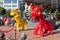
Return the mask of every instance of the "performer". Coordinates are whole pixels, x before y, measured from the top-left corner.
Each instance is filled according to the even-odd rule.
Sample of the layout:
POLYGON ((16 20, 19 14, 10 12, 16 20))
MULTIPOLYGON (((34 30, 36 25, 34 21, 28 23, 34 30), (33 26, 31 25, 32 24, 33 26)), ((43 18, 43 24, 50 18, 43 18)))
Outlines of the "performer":
POLYGON ((53 31, 53 28, 51 24, 51 22, 48 22, 47 24, 47 22, 43 16, 42 14, 43 8, 41 7, 39 7, 35 5, 36 6, 32 6, 31 17, 31 18, 35 20, 39 20, 39 22, 36 26, 34 30, 34 34, 37 35, 39 30, 42 37, 43 35, 44 37, 44 32, 49 30, 49 31, 52 35, 53 31), (50 25, 49 26, 49 24, 50 24, 50 25), (50 27, 51 27, 51 28, 50 29, 50 27))
POLYGON ((16 22, 14 26, 15 26, 18 31, 21 30, 21 26, 23 30, 26 30, 27 26, 27 22, 20 17, 22 16, 18 13, 18 9, 14 9, 16 10, 12 10, 10 14, 12 17, 13 15, 13 17, 16 22))

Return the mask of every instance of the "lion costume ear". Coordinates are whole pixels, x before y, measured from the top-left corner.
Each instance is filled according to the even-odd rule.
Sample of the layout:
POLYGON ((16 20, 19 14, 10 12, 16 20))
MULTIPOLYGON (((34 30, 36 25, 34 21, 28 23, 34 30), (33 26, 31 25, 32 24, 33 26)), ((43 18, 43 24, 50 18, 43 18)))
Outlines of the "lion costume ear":
POLYGON ((15 12, 18 12, 20 10, 17 8, 16 7, 15 12))
POLYGON ((43 12, 43 7, 39 7, 40 12, 43 12))

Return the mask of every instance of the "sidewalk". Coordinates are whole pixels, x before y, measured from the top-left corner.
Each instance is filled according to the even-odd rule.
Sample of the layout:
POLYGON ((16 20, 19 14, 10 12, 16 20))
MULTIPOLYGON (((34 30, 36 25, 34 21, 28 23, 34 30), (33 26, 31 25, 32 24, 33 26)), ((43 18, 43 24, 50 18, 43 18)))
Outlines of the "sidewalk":
MULTIPOLYGON (((18 31, 16 32, 17 34, 16 33, 17 40, 20 40, 21 39, 20 36, 23 32, 24 33, 27 35, 27 40, 60 40, 60 29, 56 29, 58 30, 54 30, 54 34, 52 35, 48 35, 44 37, 42 37, 39 35, 35 35, 33 34, 33 30, 20 31, 18 31)), ((13 30, 8 33, 6 33, 6 37, 11 37, 9 38, 15 39, 15 32, 14 30, 13 30)), ((1 25, 0 30, 9 30, 9 28, 12 28, 7 26, 2 26, 1 25)), ((31 26, 31 28, 32 28, 32 27, 31 26)))
MULTIPOLYGON (((54 34, 52 35, 48 35, 44 37, 42 37, 39 35, 34 35, 33 33, 33 29, 37 23, 35 23, 29 22, 28 25, 27 29, 28 29, 30 30, 22 31, 17 31, 17 40, 18 40, 22 39, 20 37, 20 35, 23 33, 27 34, 27 38, 28 36, 27 40, 60 40, 60 29, 54 30, 54 34)), ((15 31, 13 30, 7 33, 5 33, 6 35, 6 37, 12 37, 10 38, 15 39, 15 31)), ((6 31, 10 29, 12 27, 6 26, 0 26, 0 30, 2 30, 6 31)), ((58 25, 60 22, 56 22, 58 25)))

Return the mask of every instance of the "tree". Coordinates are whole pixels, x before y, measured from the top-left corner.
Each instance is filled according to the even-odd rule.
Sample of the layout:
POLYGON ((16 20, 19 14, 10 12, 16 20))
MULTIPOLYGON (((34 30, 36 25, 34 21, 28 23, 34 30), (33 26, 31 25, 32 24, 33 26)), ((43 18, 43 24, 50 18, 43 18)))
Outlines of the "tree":
POLYGON ((6 9, 3 8, 1 14, 2 15, 6 14, 6 9))
POLYGON ((11 9, 8 9, 6 12, 5 16, 8 17, 10 16, 11 9))
POLYGON ((0 16, 3 8, 3 7, 0 7, 0 16))

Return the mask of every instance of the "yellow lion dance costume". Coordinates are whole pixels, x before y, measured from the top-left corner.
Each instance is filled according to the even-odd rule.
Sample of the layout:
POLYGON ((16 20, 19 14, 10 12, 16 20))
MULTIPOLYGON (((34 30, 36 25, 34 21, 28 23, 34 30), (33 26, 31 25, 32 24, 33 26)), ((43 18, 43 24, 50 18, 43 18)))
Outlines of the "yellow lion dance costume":
POLYGON ((21 30, 22 27, 22 30, 26 30, 27 26, 27 21, 26 21, 22 19, 20 13, 19 15, 18 9, 14 9, 16 10, 12 10, 10 14, 12 17, 13 15, 13 18, 16 22, 14 26, 15 26, 16 30, 19 30, 17 31, 21 30))

